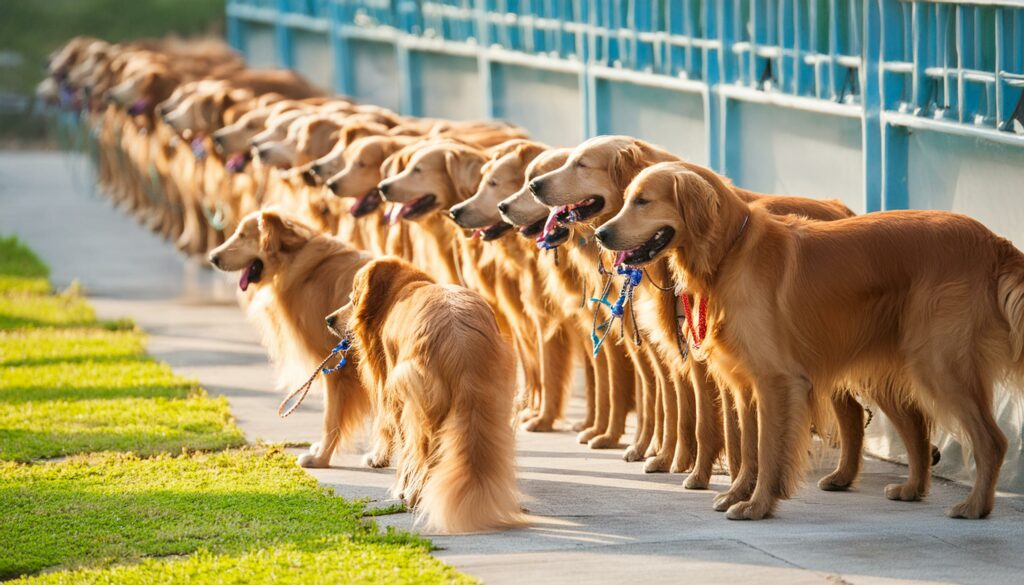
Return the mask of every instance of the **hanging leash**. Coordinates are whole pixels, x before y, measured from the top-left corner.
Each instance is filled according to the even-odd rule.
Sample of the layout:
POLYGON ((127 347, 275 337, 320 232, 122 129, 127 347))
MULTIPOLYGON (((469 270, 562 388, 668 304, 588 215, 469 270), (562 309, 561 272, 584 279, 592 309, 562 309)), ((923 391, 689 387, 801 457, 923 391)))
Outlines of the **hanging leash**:
POLYGON ((593 356, 597 356, 615 320, 620 319, 620 336, 625 336, 625 321, 624 317, 627 304, 631 315, 634 343, 638 346, 642 345, 642 341, 636 321, 633 305, 633 296, 636 288, 642 280, 643 273, 641 269, 625 266, 619 266, 615 273, 624 276, 624 282, 619 292, 619 296, 615 303, 609 302, 608 297, 613 279, 613 275, 605 270, 603 263, 599 259, 599 271, 606 276, 606 281, 601 298, 590 298, 591 302, 595 303, 592 330, 593 356), (602 305, 608 308, 610 312, 609 320, 598 326, 598 315, 602 305), (602 337, 597 337, 597 330, 604 330, 602 337))
POLYGON ((342 369, 347 363, 347 358, 345 354, 351 347, 351 343, 347 338, 339 342, 316 368, 304 384, 289 394, 279 406, 278 415, 282 418, 287 417, 299 407, 307 395, 318 375, 328 375, 342 369), (339 353, 343 355, 335 367, 325 367, 327 363, 339 353))

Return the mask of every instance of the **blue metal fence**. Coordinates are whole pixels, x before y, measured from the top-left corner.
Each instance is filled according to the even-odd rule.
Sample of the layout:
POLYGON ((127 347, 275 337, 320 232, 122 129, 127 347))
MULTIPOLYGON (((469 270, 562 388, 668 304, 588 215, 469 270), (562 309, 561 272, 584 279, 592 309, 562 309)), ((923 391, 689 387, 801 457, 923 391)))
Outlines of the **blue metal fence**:
POLYGON ((536 137, 554 144, 572 144, 598 133, 626 133, 640 136, 729 175, 737 184, 764 191, 840 198, 857 211, 913 207, 942 207, 978 215, 1003 234, 1024 237, 1024 205, 1006 209, 1006 204, 1024 185, 1024 1, 775 0, 229 0, 228 21, 229 40, 256 64, 294 67, 322 85, 410 114, 455 117, 501 117, 526 126, 536 137))

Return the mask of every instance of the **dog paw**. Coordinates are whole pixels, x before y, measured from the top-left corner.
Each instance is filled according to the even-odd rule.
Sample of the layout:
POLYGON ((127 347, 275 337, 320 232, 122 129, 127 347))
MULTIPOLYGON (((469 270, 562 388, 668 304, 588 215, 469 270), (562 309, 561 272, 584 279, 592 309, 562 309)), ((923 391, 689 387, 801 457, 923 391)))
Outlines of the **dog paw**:
POLYGON ((736 503, 744 501, 748 496, 737 491, 729 490, 715 496, 713 500, 713 509, 716 511, 723 512, 727 510, 736 503))
POLYGON ((658 473, 665 472, 670 468, 670 463, 666 457, 655 456, 647 459, 644 465, 644 473, 658 473))
POLYGON ((728 508, 726 514, 726 518, 733 520, 760 520, 769 515, 767 506, 751 500, 737 503, 728 508))
POLYGON ((524 423, 538 416, 537 412, 531 408, 525 408, 518 413, 517 418, 520 423, 524 423))
POLYGON ((890 484, 885 487, 885 495, 889 500, 906 501, 919 501, 923 495, 912 485, 905 483, 903 484, 890 484))
POLYGON ((307 468, 325 468, 329 467, 329 461, 314 454, 310 453, 305 453, 298 457, 297 462, 300 467, 307 468))
POLYGON ((373 452, 365 455, 363 461, 364 466, 371 468, 383 468, 388 466, 390 462, 390 459, 387 454, 373 452))
POLYGON ((827 491, 845 491, 849 489, 853 483, 852 480, 845 478, 837 471, 820 479, 817 485, 820 490, 827 491))
POLYGON ((671 465, 669 469, 669 473, 683 473, 691 469, 695 466, 695 458, 685 455, 674 457, 671 465))
POLYGON ((606 449, 616 447, 618 444, 618 438, 611 435, 604 434, 596 436, 590 439, 587 444, 592 449, 606 449))
POLYGON ((631 445, 623 452, 623 459, 628 462, 633 462, 640 461, 642 458, 636 445, 631 445))
POLYGON ((583 444, 587 444, 591 439, 599 434, 598 430, 591 428, 580 431, 577 437, 578 443, 583 444))
POLYGON ((709 478, 700 476, 702 474, 695 473, 691 473, 686 479, 683 484, 684 489, 697 490, 704 490, 708 488, 709 482, 709 478))
POLYGON ((531 432, 549 432, 553 430, 554 425, 554 421, 549 420, 539 416, 528 420, 524 421, 521 426, 524 431, 531 432))
POLYGON ((309 449, 309 453, 315 456, 319 456, 323 449, 323 444, 320 442, 315 442, 310 445, 309 449))
POLYGON ((578 421, 572 425, 572 430, 578 433, 588 429, 592 426, 592 423, 588 423, 587 421, 578 421))
POLYGON ((991 512, 991 505, 978 504, 970 500, 966 500, 947 509, 946 514, 949 518, 970 519, 978 519, 986 517, 991 512))

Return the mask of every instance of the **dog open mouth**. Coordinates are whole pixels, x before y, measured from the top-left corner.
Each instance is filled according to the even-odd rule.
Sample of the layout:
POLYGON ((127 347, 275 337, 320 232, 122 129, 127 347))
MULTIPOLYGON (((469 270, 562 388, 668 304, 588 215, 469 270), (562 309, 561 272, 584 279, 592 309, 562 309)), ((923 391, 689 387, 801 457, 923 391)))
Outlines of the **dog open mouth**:
POLYGON ((305 184, 310 187, 314 187, 319 185, 321 181, 320 176, 311 168, 304 170, 301 174, 302 179, 305 184))
POLYGON ((240 153, 232 156, 226 161, 225 166, 227 170, 233 173, 241 172, 244 168, 248 161, 248 155, 244 153, 240 153))
POLYGON ((433 210, 436 206, 436 195, 429 194, 412 201, 401 205, 396 214, 398 219, 413 220, 420 217, 433 210))
POLYGON ((639 265, 650 261, 656 257, 669 243, 673 238, 675 234, 674 228, 667 226, 660 229, 646 241, 642 244, 632 249, 618 252, 615 258, 615 267, 622 264, 631 265, 639 265))
POLYGON ((383 202, 383 200, 378 190, 375 187, 359 198, 351 207, 350 210, 351 215, 356 218, 361 218, 377 210, 383 202))
POLYGON ((491 241, 498 238, 512 228, 513 226, 503 221, 500 221, 485 228, 480 228, 473 231, 472 237, 481 239, 481 241, 491 241))
POLYGON ((242 291, 246 291, 250 284, 259 282, 264 266, 262 260, 256 258, 241 275, 239 283, 239 286, 242 291))
POLYGON ((556 207, 553 214, 560 223, 566 224, 584 221, 594 216, 602 210, 605 204, 604 198, 599 196, 593 196, 574 204, 556 207))
POLYGON ((544 227, 547 218, 542 218, 528 225, 521 227, 519 231, 522 236, 529 238, 536 238, 540 234, 544 227))

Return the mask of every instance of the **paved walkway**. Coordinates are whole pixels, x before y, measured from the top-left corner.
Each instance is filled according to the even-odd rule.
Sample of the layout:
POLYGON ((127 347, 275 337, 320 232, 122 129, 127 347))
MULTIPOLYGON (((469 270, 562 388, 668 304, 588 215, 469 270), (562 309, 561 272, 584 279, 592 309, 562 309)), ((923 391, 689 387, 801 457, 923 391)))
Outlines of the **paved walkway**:
MULTIPOLYGON (((991 518, 983 521, 946 520, 942 509, 966 496, 965 487, 937 479, 926 503, 890 503, 881 493, 884 485, 905 477, 905 467, 867 459, 859 489, 849 493, 820 493, 813 483, 832 462, 823 459, 795 499, 782 503, 775 519, 754 523, 729 522, 709 508, 713 493, 682 490, 680 475, 644 475, 639 465, 622 462, 619 451, 592 451, 576 444, 571 433, 518 434, 519 478, 535 523, 526 529, 487 535, 434 537, 438 556, 489 583, 912 583, 1024 583, 1024 499, 1001 495, 991 518)), ((54 285, 61 287, 78 278, 102 317, 131 316, 149 333, 149 352, 184 374, 195 376, 212 392, 227 395, 240 425, 251 440, 315 441, 321 420, 316 401, 309 401, 288 420, 277 419, 275 407, 282 396, 273 389, 273 377, 256 336, 234 302, 233 284, 184 260, 170 247, 89 191, 83 164, 54 153, 0 153, 0 234, 15 233, 27 241, 52 266, 54 285)), ((318 480, 346 496, 383 500, 394 472, 361 469, 358 453, 336 457, 334 469, 313 471, 318 480)), ((380 517, 381 524, 410 528, 410 514, 380 517)), ((724 489, 726 477, 716 475, 713 490, 724 489)))

